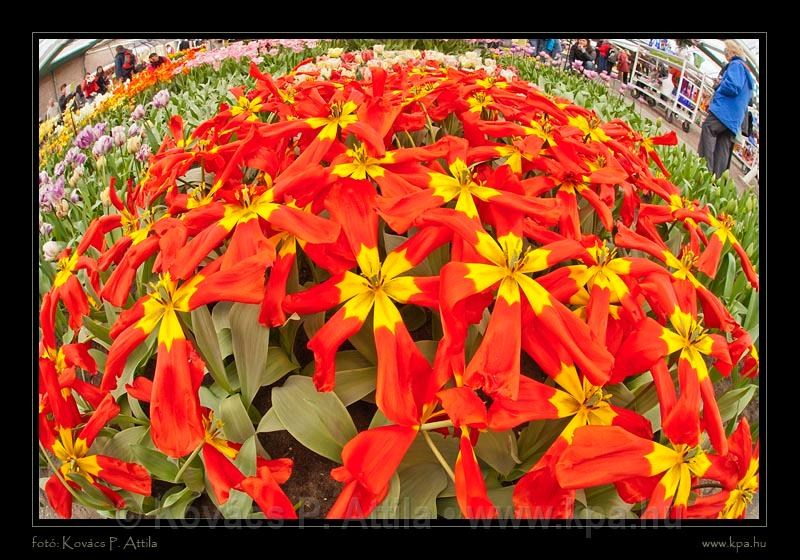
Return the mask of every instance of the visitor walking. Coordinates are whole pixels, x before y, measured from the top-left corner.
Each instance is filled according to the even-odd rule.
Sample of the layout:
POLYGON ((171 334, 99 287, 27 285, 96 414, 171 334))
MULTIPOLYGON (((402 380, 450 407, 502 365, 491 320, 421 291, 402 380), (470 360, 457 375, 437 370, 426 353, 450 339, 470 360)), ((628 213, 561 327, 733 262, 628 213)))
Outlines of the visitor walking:
POLYGON ((735 138, 741 127, 754 87, 754 81, 743 60, 743 50, 735 41, 726 40, 724 53, 728 63, 709 106, 708 115, 702 126, 698 154, 705 159, 708 168, 718 179, 729 166, 735 138))
POLYGON ((611 47, 610 43, 605 40, 600 40, 596 49, 596 61, 597 71, 601 73, 607 71, 607 60, 608 52, 611 47))
POLYGON ((105 73, 103 66, 98 66, 95 75, 95 82, 97 85, 99 94, 106 94, 108 90, 109 84, 109 80, 105 73))
POLYGON ((560 39, 547 39, 546 41, 544 50, 553 60, 557 60, 563 50, 560 39))
POLYGON ((115 74, 117 78, 123 81, 127 81, 131 78, 135 68, 136 63, 136 59, 134 54, 123 46, 119 45, 116 49, 115 64, 115 74))
POLYGON ((75 88, 73 99, 76 111, 82 108, 86 105, 86 99, 82 90, 82 84, 77 84, 75 88))
POLYGON ((68 93, 67 89, 67 85, 65 83, 60 86, 60 96, 58 101, 59 105, 60 112, 65 112, 68 102, 73 98, 74 94, 72 93, 68 93))
POLYGON ((57 118, 60 116, 60 112, 58 104, 55 99, 51 98, 47 107, 46 116, 48 120, 51 119, 57 118))
POLYGON ((620 49, 618 57, 618 71, 621 80, 623 84, 627 84, 629 80, 630 72, 631 69, 629 56, 626 50, 620 49))

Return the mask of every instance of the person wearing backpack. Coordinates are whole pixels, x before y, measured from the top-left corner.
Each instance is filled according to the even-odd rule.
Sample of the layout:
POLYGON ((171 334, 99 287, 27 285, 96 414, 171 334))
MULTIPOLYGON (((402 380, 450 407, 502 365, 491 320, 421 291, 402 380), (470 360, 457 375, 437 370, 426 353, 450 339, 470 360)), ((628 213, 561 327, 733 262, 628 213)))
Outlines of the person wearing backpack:
POLYGON ((116 47, 115 66, 115 73, 117 78, 123 81, 129 80, 131 77, 134 71, 136 63, 136 57, 132 52, 121 45, 116 47))
POLYGON ((698 155, 705 158, 708 169, 718 178, 729 168, 735 137, 740 131, 747 112, 748 103, 751 99, 755 83, 743 60, 743 50, 736 41, 728 40, 725 44, 725 56, 728 62, 708 109, 708 116, 702 126, 698 155))
POLYGON ((618 49, 614 48, 612 44, 608 52, 606 64, 606 69, 609 75, 611 73, 618 60, 618 53, 619 55, 618 49))

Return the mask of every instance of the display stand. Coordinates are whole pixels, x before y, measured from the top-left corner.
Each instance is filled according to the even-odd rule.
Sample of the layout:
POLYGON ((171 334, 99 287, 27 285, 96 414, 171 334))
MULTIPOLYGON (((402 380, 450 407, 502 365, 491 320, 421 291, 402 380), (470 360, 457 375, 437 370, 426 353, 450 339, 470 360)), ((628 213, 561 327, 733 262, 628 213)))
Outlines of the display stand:
POLYGON ((699 101, 705 82, 703 74, 696 70, 687 58, 669 54, 654 48, 639 44, 633 63, 630 82, 632 86, 630 90, 633 98, 644 97, 650 107, 655 108, 664 112, 666 121, 670 123, 679 120, 684 131, 688 132, 696 120, 699 108, 699 101), (676 70, 680 72, 676 88, 668 94, 662 92, 663 80, 673 80, 669 73, 664 77, 659 75, 659 67, 676 70))

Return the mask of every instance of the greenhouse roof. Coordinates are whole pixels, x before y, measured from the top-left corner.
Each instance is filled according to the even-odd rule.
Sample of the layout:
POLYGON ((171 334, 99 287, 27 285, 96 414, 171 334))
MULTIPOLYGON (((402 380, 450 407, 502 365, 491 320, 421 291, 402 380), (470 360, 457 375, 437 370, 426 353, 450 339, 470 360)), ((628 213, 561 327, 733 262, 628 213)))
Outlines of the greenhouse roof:
POLYGON ((131 39, 126 40, 102 39, 39 39, 39 76, 41 77, 53 71, 66 62, 89 51, 104 48, 112 48, 118 45, 123 45, 134 50, 143 46, 151 47, 156 44, 163 43, 164 39, 153 40, 131 39))
POLYGON ((41 76, 50 72, 65 62, 83 53, 101 41, 100 39, 39 39, 39 75, 41 76))
MULTIPOLYGON (((131 40, 69 39, 39 39, 39 75, 43 76, 69 60, 86 52, 96 46, 100 47, 109 43, 124 44, 129 47, 144 44, 150 45, 163 41, 131 40)), ((700 39, 696 48, 704 57, 704 62, 700 69, 707 74, 716 73, 719 67, 725 64, 723 54, 724 44, 722 40, 714 39, 700 39)), ((759 39, 742 39, 737 41, 744 47, 748 65, 756 78, 759 78, 759 39)), ((635 49, 637 44, 648 43, 644 39, 620 39, 613 41, 627 48, 635 49)))

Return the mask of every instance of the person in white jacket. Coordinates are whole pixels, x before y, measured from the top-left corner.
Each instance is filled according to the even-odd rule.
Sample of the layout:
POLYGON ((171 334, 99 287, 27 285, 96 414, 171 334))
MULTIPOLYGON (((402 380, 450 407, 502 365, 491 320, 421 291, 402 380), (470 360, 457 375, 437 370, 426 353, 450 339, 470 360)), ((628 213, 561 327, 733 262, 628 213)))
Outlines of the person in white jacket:
POLYGON ((56 100, 51 98, 47 110, 46 115, 48 120, 51 119, 60 117, 60 111, 56 100))

